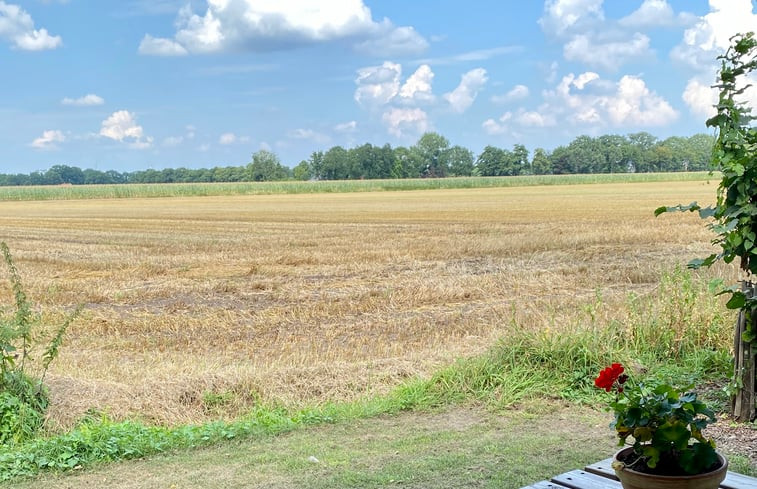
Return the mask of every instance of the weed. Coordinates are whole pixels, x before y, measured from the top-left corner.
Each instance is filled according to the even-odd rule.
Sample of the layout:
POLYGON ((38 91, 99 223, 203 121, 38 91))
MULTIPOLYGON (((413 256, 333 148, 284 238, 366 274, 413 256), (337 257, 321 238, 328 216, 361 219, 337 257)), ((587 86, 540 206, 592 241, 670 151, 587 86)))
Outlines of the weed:
POLYGON ((41 427, 49 401, 44 386, 44 379, 52 361, 58 356, 65 332, 79 313, 79 308, 68 316, 58 328, 42 354, 40 372, 36 375, 30 374, 31 355, 38 340, 35 334, 35 326, 39 324, 39 316, 32 312, 32 305, 27 298, 16 267, 6 243, 0 241, 0 248, 7 266, 15 303, 15 313, 9 318, 0 318, 0 444, 16 444, 32 438, 41 427))

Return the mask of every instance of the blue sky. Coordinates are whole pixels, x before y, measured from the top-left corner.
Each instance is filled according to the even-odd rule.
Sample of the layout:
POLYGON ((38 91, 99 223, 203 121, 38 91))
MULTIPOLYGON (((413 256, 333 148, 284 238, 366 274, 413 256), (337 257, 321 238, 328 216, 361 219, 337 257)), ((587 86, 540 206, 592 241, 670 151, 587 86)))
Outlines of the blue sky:
POLYGON ((193 168, 247 164, 260 148, 275 152, 286 166, 294 166, 316 150, 367 143, 410 146, 426 131, 435 131, 478 154, 486 145, 551 149, 580 135, 623 134, 645 130, 660 138, 708 131, 704 124, 714 102, 715 57, 724 50, 732 33, 757 29, 757 6, 754 0, 476 0, 326 0, 121 0, 0 0, 0 173, 42 171, 55 164, 119 171, 184 167, 193 168))

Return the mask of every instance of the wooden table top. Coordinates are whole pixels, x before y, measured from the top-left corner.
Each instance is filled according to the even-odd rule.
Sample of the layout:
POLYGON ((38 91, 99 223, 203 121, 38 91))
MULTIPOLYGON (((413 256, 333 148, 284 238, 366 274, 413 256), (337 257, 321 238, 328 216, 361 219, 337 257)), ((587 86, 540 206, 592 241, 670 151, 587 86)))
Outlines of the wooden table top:
MULTIPOLYGON (((582 470, 575 470, 558 475, 547 481, 541 481, 521 489, 623 489, 611 466, 613 459, 609 458, 587 466, 582 470)), ((729 471, 725 479, 720 485, 720 489, 757 489, 757 478, 747 476, 729 471)))

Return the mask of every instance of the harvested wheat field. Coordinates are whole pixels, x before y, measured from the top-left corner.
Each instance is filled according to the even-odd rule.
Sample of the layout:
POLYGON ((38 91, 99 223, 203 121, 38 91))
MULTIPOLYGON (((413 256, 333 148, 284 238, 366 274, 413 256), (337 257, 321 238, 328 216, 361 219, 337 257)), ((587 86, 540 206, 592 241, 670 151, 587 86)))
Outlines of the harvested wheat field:
MULTIPOLYGON (((459 357, 483 352, 512 327, 557 328, 571 324, 600 291, 605 302, 621 301, 632 291, 641 295, 656 288, 662 271, 709 251, 711 236, 697 217, 690 214, 652 215, 658 205, 714 201, 715 183, 673 182, 393 192, 20 202, 0 202, 0 238, 9 244, 29 296, 52 319, 81 303, 86 311, 69 331, 61 353, 48 376, 53 401, 49 421, 53 430, 68 427, 88 411, 103 412, 115 419, 134 417, 155 423, 181 423, 235 415, 261 399, 295 403, 352 398, 385 391, 410 376, 427 374, 459 357)), ((11 304, 11 290, 2 286, 2 304, 11 304)))

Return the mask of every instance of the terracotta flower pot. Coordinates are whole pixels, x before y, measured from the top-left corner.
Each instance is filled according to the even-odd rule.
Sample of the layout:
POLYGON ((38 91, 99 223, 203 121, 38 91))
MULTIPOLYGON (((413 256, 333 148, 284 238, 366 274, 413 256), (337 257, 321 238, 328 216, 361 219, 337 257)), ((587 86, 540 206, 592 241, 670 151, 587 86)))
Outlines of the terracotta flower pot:
POLYGON ((726 476, 728 465, 727 461, 720 453, 716 453, 721 463, 720 467, 712 471, 700 474, 690 475, 668 476, 649 474, 633 470, 622 466, 621 460, 625 460, 625 456, 634 450, 631 446, 617 452, 614 457, 613 467, 624 489, 717 489, 726 476))

